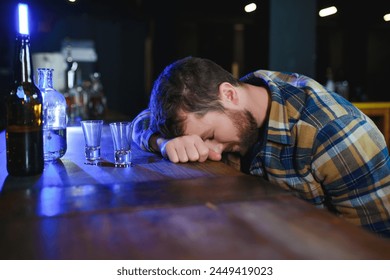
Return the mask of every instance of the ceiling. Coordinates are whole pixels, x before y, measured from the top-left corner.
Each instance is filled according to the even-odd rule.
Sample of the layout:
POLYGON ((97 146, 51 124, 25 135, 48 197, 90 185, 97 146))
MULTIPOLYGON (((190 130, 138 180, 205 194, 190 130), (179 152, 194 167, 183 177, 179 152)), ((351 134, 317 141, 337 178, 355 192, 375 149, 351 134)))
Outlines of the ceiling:
MULTIPOLYGON (((261 9, 269 9, 269 3, 283 0, 233 0, 229 1, 223 0, 196 0, 192 1, 184 0, 78 0, 73 4, 67 0, 34 0, 29 2, 33 9, 46 10, 59 16, 69 14, 73 15, 86 14, 117 20, 126 18, 137 19, 148 19, 156 17, 177 18, 185 18, 193 20, 245 21, 254 17, 260 13, 261 9), (246 14, 243 9, 244 5, 251 2, 255 2, 258 6, 258 10, 250 14, 246 14)), ((318 24, 322 25, 326 24, 341 25, 347 22, 354 22, 363 23, 372 26, 390 26, 390 22, 385 23, 383 20, 383 15, 390 12, 390 1, 384 0, 372 0, 368 2, 340 0, 317 0, 317 5, 318 9, 334 5, 338 8, 338 14, 322 19, 318 17, 318 24)), ((9 7, 21 1, 13 0, 2 0, 2 3, 8 3, 9 7)))
POLYGON ((364 25, 368 27, 376 27, 380 26, 390 28, 390 22, 385 22, 383 19, 384 14, 390 13, 390 1, 376 0, 372 0, 368 2, 364 1, 357 1, 335 0, 317 0, 317 6, 318 10, 327 7, 332 6, 336 6, 338 10, 337 14, 324 18, 318 18, 318 24, 321 25, 327 24, 336 25, 342 26, 346 24, 353 25, 351 24, 364 25))

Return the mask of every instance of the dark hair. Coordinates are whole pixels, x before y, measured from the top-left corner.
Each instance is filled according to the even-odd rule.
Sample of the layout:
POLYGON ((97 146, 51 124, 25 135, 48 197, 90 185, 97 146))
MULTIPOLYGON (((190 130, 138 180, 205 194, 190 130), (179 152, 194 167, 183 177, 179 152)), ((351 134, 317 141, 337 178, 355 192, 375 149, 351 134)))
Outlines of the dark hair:
POLYGON ((192 57, 186 57, 167 66, 155 81, 151 94, 149 107, 151 111, 151 128, 159 133, 165 138, 171 138, 183 135, 184 131, 183 125, 185 120, 181 113, 193 113, 202 116, 211 111, 224 111, 218 94, 219 90, 219 85, 224 82, 228 82, 236 86, 240 84, 239 80, 234 78, 231 74, 212 61, 207 59, 192 57))

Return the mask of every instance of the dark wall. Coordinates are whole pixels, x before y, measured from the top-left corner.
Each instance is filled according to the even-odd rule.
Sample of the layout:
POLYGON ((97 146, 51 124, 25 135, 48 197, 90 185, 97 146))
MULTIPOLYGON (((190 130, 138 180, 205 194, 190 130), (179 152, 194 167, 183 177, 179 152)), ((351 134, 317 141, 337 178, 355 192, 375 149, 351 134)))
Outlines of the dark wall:
POLYGON ((148 1, 149 3, 153 2, 152 14, 153 22, 153 69, 153 78, 168 64, 177 59, 190 55, 195 56, 206 57, 215 61, 227 70, 231 71, 233 62, 237 59, 237 47, 236 43, 237 37, 235 29, 239 24, 243 29, 241 46, 243 54, 242 63, 239 74, 243 75, 250 71, 268 66, 269 0, 262 1, 257 11, 251 15, 243 11, 244 1, 234 1, 228 2, 221 0, 210 1, 206 0, 188 1, 173 0, 163 1, 148 1))
POLYGON ((34 42, 33 40, 35 52, 56 51, 60 50, 60 44, 64 38, 69 38, 75 40, 94 40, 96 51, 98 55, 98 60, 94 66, 94 70, 100 72, 109 109, 115 111, 134 117, 142 108, 146 106, 145 95, 143 71, 144 65, 144 44, 147 33, 147 24, 141 21, 126 20, 120 21, 114 21, 107 19, 102 19, 88 15, 82 15, 81 17, 73 16, 69 16, 57 21, 53 28, 47 34, 40 34, 34 42), (56 34, 54 39, 52 34, 56 34))
MULTIPOLYGON (((316 66, 318 79, 325 83, 326 79, 326 70, 329 66, 333 71, 335 80, 344 80, 348 81, 350 90, 349 97, 351 101, 390 101, 390 93, 386 82, 390 74, 390 51, 390 22, 383 21, 383 15, 390 12, 390 1, 371 0, 369 4, 354 1, 353 4, 348 1, 336 0, 332 2, 338 6, 338 14, 325 18, 319 18, 317 25, 317 57, 316 66)), ((325 0, 319 0, 319 8, 325 7, 329 2, 325 0)))
MULTIPOLYGON (((259 68, 266 68, 268 61, 268 1, 264 1, 259 11, 253 14, 246 14, 240 1, 227 4, 222 0, 212 1, 199 0, 194 2, 174 0, 161 1, 147 0, 110 1, 90 0, 79 0, 77 6, 64 0, 37 0, 29 2, 32 25, 30 27, 33 52, 60 52, 62 41, 66 38, 77 40, 94 40, 99 60, 94 66, 101 74, 109 109, 133 117, 147 105, 153 81, 166 65, 177 59, 187 56, 200 56, 212 59, 230 71, 237 52, 234 48, 235 40, 235 26, 240 23, 244 28, 240 44, 243 54, 239 71, 241 75, 259 68)), ((0 61, 6 74, 1 77, 1 88, 4 89, 12 80, 12 71, 13 43, 15 32, 13 17, 10 12, 14 10, 18 1, 12 0, 4 0, 1 5, 3 31, 5 40, 0 43, 1 53, 0 61)), ((3 90, 2 95, 6 95, 9 91, 3 90)))
POLYGON ((315 64, 316 20, 317 18, 316 9, 317 11, 316 2, 311 0, 297 0, 293 1, 287 0, 271 0, 270 13, 270 49, 269 62, 271 70, 297 72, 315 78, 315 64))
MULTIPOLYGON (((77 40, 93 40, 99 60, 92 67, 94 71, 100 71, 109 110, 119 113, 132 118, 147 106, 147 96, 145 91, 144 68, 144 52, 145 40, 148 35, 148 21, 131 15, 114 17, 112 13, 105 12, 105 7, 90 9, 89 6, 71 7, 66 1, 56 0, 49 1, 41 0, 29 3, 31 22, 30 28, 31 40, 31 48, 33 53, 42 52, 60 52, 62 41, 66 38, 77 40)), ((17 1, 7 1, 1 3, 2 22, 1 26, 2 38, 0 45, 0 80, 2 101, 8 93, 8 87, 12 80, 13 49, 15 33, 14 18, 17 1)), ((4 115, 4 104, 1 108, 2 115, 4 115)), ((107 8, 107 12, 111 9, 107 8)))
MULTIPOLYGON (((160 1, 156 0, 78 0, 77 5, 61 0, 29 0, 32 18, 32 50, 38 52, 60 51, 63 38, 94 40, 99 61, 93 66, 101 73, 109 109, 133 117, 147 105, 153 81, 166 65, 177 59, 190 55, 211 58, 231 72, 233 62, 239 62, 239 76, 258 69, 285 70, 303 72, 322 82, 326 82, 326 68, 332 68, 335 79, 345 79, 350 83, 350 100, 378 100, 389 101, 390 95, 385 82, 390 75, 390 23, 385 23, 382 18, 384 11, 390 11, 390 1, 372 0, 368 6, 354 1, 334 0, 300 1, 276 0, 256 1, 258 8, 256 12, 247 15, 243 10, 244 1, 204 0, 191 1, 173 0, 160 1), (335 3, 340 11, 335 15, 322 19, 317 16, 318 9, 335 3)), ((4 124, 4 98, 12 81, 12 66, 15 30, 15 14, 16 0, 1 0, 0 5, 0 128, 4 124)))
POLYGON ((8 93, 10 89, 11 77, 12 76, 11 69, 12 60, 13 52, 13 46, 11 43, 11 32, 10 28, 13 24, 13 12, 12 12, 13 7, 9 1, 2 1, 0 4, 0 68, 0 129, 4 129, 5 111, 5 97, 8 93))

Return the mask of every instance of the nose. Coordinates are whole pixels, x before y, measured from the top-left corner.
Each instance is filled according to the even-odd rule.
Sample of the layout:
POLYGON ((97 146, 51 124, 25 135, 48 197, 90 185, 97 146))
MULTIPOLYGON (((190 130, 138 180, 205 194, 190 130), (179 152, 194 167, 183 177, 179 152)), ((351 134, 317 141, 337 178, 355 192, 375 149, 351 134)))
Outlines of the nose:
POLYGON ((222 154, 223 150, 224 152, 225 145, 214 140, 206 140, 205 143, 208 148, 218 153, 222 154))

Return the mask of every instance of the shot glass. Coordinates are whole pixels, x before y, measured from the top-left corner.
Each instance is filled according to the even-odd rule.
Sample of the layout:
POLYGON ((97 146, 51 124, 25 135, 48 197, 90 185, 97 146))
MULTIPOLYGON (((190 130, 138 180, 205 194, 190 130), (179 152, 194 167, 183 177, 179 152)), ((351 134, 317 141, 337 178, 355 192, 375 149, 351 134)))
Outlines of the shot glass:
POLYGON ((100 148, 101 137, 101 133, 103 125, 103 120, 83 120, 85 121, 81 121, 81 124, 84 136, 85 144, 85 154, 86 160, 90 161, 94 161, 100 159, 100 154, 101 146, 100 148))
POLYGON ((132 122, 115 122, 110 124, 110 128, 113 142, 114 150, 114 162, 117 167, 127 167, 131 166, 131 151, 132 129, 132 122))

